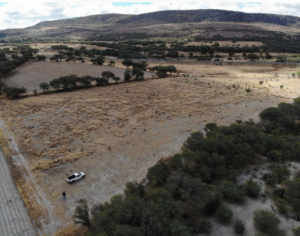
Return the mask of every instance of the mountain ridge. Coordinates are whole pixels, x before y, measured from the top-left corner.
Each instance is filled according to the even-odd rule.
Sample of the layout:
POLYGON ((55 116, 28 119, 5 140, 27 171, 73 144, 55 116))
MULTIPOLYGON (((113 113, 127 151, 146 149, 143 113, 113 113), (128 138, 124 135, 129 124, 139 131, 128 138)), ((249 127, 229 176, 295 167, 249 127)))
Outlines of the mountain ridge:
POLYGON ((263 37, 268 37, 276 32, 283 33, 287 35, 296 34, 300 34, 300 17, 283 15, 259 13, 247 13, 236 11, 219 10, 209 9, 201 9, 199 10, 171 10, 154 12, 135 15, 111 13, 113 14, 104 14, 50 21, 45 21, 23 29, 12 29, 0 31, 0 38, 15 38, 13 39, 28 37, 42 38, 75 39, 114 41, 132 39, 147 39, 155 37, 164 37, 171 38, 192 37, 199 35, 201 39, 210 39, 219 35, 227 39, 237 38, 241 39, 248 36, 263 37))

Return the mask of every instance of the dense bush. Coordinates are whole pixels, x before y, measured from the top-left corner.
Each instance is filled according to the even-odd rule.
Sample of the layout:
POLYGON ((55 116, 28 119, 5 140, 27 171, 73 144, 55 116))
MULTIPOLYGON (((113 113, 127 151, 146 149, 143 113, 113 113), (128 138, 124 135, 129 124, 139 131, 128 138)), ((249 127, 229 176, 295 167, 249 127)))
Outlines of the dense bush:
POLYGON ((272 212, 265 210, 256 210, 254 213, 254 219, 253 217, 255 228, 258 230, 264 233, 269 236, 281 236, 285 235, 284 231, 283 231, 280 229, 279 228, 280 221, 278 217, 272 212))
POLYGON ((229 206, 223 204, 217 209, 216 216, 218 221, 223 224, 229 224, 231 221, 233 214, 233 213, 229 206))
POLYGON ((7 97, 14 99, 18 98, 20 94, 23 94, 27 92, 27 89, 23 87, 20 88, 16 87, 10 87, 8 86, 4 88, 4 93, 5 93, 7 97))
POLYGON ((243 235, 245 231, 245 226, 244 222, 238 219, 237 218, 234 222, 234 225, 233 226, 235 234, 239 235, 243 235))
POLYGON ((261 191, 261 186, 256 182, 254 182, 252 178, 246 182, 243 186, 247 195, 248 196, 253 198, 257 198, 259 195, 261 191))
POLYGON ((298 228, 295 228, 292 230, 293 234, 293 236, 300 236, 300 227, 296 227, 298 228))
POLYGON ((278 181, 278 183, 281 183, 289 178, 290 174, 290 172, 285 165, 277 164, 279 163, 275 163, 271 165, 270 168, 274 174, 276 178, 278 181))

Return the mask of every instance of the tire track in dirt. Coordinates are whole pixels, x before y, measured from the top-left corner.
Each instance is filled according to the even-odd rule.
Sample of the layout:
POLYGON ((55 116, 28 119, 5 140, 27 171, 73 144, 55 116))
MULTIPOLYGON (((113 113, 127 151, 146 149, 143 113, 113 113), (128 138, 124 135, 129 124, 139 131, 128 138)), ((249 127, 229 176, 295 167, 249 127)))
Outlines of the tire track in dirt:
POLYGON ((14 184, 12 177, 10 176, 10 172, 3 153, 0 149, 0 222, 1 236, 32 236, 36 235, 35 231, 32 224, 31 225, 30 219, 24 206, 20 195, 14 184))
MULTIPOLYGON (((56 230, 55 219, 53 208, 51 204, 47 199, 43 191, 39 187, 35 180, 35 179, 29 168, 27 161, 25 157, 21 152, 13 136, 9 132, 6 127, 5 123, 0 117, 0 126, 4 134, 8 141, 9 147, 17 154, 11 155, 13 161, 22 166, 26 172, 24 178, 31 182, 35 189, 36 190, 33 196, 41 207, 47 209, 47 219, 42 219, 42 228, 41 230, 43 234, 49 235, 53 235, 56 230)), ((9 210, 5 209, 6 212, 3 211, 4 217, 6 220, 4 223, 8 221, 11 222, 13 218, 12 217, 13 213, 10 215, 9 210)), ((11 230, 9 224, 6 228, 7 228, 8 235, 22 235, 26 236, 26 227, 23 233, 19 234, 15 234, 11 232, 15 227, 11 227, 11 230)), ((6 178, 3 178, 11 175, 8 171, 1 179, 1 180, 6 178)), ((3 152, 0 152, 0 156, 2 154, 4 160, 4 156, 3 152)), ((36 235, 35 234, 28 234, 28 236, 36 235)), ((0 169, 0 178, 2 174, 2 172, 0 169)), ((13 184, 12 176, 10 178, 13 184)), ((4 191, 0 188, 1 192, 4 191)))

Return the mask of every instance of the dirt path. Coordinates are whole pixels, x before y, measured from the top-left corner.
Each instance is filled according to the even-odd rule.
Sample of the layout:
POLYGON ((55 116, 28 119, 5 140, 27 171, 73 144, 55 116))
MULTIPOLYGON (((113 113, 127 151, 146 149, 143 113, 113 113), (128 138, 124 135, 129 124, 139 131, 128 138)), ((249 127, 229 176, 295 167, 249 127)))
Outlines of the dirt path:
POLYGON ((12 178, 2 150, 0 150, 0 224, 1 236, 32 236, 36 235, 36 234, 30 220, 19 193, 15 186, 12 178))
MULTIPOLYGON (((0 169, 1 187, 0 185, 1 203, 1 207, 6 202, 8 206, 12 205, 11 209, 15 209, 9 211, 2 207, 0 210, 2 210, 0 217, 0 222, 5 219, 8 227, 6 235, 27 235, 26 232, 19 234, 15 231, 19 228, 11 226, 14 222, 21 225, 22 222, 28 223, 27 228, 30 236, 34 235, 36 233, 32 234, 33 230, 26 212, 24 206, 23 208, 24 214, 17 214, 20 207, 16 207, 15 204, 13 206, 12 204, 17 195, 20 201, 19 206, 22 202, 21 199, 13 183, 12 177, 8 171, 8 167, 5 161, 3 152, 1 150, 0 155, 1 161, 1 165, 6 171, 0 169), (26 221, 21 219, 19 220, 15 217, 23 217, 23 215, 27 217, 26 221), (8 191, 10 188, 11 194, 8 191), (11 221, 11 224, 7 223, 11 221), (11 230, 8 228, 11 227, 11 230), (9 182, 10 184, 6 184, 9 182), (4 201, 3 199, 4 194, 4 201)), ((52 206, 41 189, 39 188, 37 183, 30 170, 26 159, 24 155, 20 152, 19 148, 13 136, 9 133, 3 120, 0 118, 0 126, 4 134, 8 141, 9 146, 14 153, 11 157, 13 161, 15 166, 20 166, 26 171, 22 173, 27 180, 35 190, 33 194, 31 193, 31 198, 35 198, 39 206, 46 209, 46 215, 45 219, 39 219, 42 225, 42 233, 47 235, 51 235, 56 231, 55 222, 55 217, 53 214, 52 206)), ((5 221, 4 222, 4 228, 5 226, 5 221)))

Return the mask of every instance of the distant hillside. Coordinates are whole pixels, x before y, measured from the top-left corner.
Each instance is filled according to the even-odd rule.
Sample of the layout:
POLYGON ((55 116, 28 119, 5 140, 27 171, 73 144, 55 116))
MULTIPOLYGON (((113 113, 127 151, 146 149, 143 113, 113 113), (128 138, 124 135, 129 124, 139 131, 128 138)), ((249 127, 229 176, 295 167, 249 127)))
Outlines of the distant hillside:
POLYGON ((95 15, 84 17, 80 17, 76 18, 59 20, 49 21, 42 22, 27 28, 46 27, 54 27, 71 26, 84 25, 82 24, 91 25, 96 25, 111 24, 116 22, 117 21, 127 17, 131 15, 119 14, 103 14, 101 15, 95 15))
POLYGON ((280 36, 284 40, 288 41, 298 39, 300 34, 300 17, 269 14, 258 14, 219 10, 203 9, 205 10, 167 11, 162 11, 137 15, 113 14, 106 14, 60 20, 42 22, 30 27, 22 29, 12 29, 0 31, 0 41, 15 40, 17 41, 32 40, 71 39, 82 39, 108 41, 115 41, 133 39, 148 39, 156 37, 171 38, 184 38, 203 40, 246 40, 259 41, 262 39, 276 39, 280 36))
POLYGON ((202 9, 203 10, 166 11, 162 11, 131 16, 115 21, 118 23, 133 23, 151 22, 153 21, 163 23, 173 23, 196 22, 245 22, 249 23, 254 22, 268 23, 281 25, 285 26, 289 26, 300 22, 300 17, 278 15, 272 14, 261 14, 247 13, 231 11, 220 10, 202 9))

